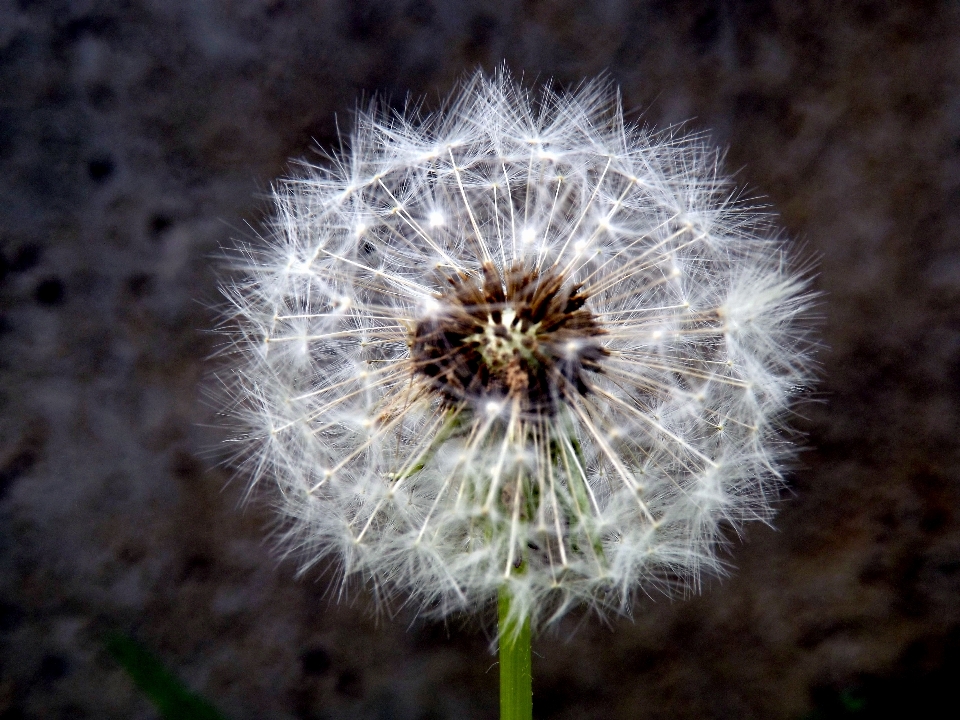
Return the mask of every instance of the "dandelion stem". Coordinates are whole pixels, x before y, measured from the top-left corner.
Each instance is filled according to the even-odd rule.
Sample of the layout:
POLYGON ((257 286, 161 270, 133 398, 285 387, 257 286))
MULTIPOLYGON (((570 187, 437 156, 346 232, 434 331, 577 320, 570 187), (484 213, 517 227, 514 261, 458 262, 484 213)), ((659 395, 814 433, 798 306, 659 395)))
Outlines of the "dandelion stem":
POLYGON ((526 617, 521 620, 510 617, 512 599, 509 590, 505 587, 500 587, 498 600, 499 620, 500 720, 531 720, 532 716, 531 634, 530 618, 526 617))

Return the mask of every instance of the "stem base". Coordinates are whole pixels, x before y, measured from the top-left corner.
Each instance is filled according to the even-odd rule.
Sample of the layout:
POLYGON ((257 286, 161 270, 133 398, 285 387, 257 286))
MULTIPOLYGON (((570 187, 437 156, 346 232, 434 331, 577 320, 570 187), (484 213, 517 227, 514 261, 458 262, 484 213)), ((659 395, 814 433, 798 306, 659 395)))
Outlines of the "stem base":
POLYGON ((510 620, 511 597, 507 588, 501 588, 498 598, 498 617, 500 684, 500 720, 531 720, 532 716, 531 632, 530 621, 527 617, 517 627, 517 620, 510 620))

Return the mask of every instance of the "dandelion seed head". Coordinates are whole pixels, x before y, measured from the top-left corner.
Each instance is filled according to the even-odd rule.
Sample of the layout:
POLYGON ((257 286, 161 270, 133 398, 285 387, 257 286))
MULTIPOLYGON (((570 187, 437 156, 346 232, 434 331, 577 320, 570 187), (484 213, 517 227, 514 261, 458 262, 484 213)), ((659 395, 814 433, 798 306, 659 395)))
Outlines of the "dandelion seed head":
POLYGON ((264 247, 244 249, 241 275, 224 291, 230 303, 234 368, 231 407, 242 428, 243 462, 254 482, 274 482, 288 542, 301 550, 307 568, 325 556, 339 561, 344 577, 361 577, 386 598, 396 592, 431 616, 478 609, 508 586, 517 612, 529 613, 535 625, 554 622, 579 604, 601 611, 629 612, 638 593, 696 591, 703 572, 720 572, 721 526, 769 519, 791 447, 783 431, 791 403, 811 380, 811 341, 806 318, 812 300, 804 276, 790 269, 785 242, 718 172, 718 154, 699 139, 625 125, 616 94, 606 82, 588 83, 575 93, 529 93, 504 73, 471 78, 446 110, 427 116, 361 113, 346 152, 276 187, 274 229, 264 247))

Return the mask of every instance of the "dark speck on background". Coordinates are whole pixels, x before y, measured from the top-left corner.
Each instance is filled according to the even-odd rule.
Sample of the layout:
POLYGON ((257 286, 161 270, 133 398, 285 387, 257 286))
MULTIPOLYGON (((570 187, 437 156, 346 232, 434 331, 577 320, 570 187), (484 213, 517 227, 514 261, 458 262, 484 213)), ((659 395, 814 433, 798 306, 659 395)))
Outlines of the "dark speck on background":
POLYGON ((34 294, 37 304, 48 307, 56 307, 63 303, 65 295, 65 290, 63 281, 56 277, 51 277, 40 281, 36 287, 34 294))
POLYGON ((301 658, 302 666, 304 674, 309 675, 322 675, 327 673, 331 666, 331 660, 327 651, 320 647, 316 647, 309 650, 304 653, 301 658))
POLYGON ((113 160, 107 157, 99 157, 90 160, 87 167, 89 176, 94 182, 99 183, 105 182, 112 174, 114 170, 114 164, 113 160))

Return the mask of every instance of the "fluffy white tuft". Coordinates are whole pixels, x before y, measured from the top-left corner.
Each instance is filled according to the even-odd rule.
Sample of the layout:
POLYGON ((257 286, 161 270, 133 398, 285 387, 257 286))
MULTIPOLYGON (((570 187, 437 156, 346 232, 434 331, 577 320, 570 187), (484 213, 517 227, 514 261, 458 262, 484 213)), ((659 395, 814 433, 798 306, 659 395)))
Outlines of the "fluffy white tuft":
MULTIPOLYGON (((625 126, 615 90, 603 82, 586 85, 573 94, 529 94, 503 73, 469 80, 444 111, 427 117, 371 111, 359 116, 347 150, 275 188, 275 230, 265 246, 244 248, 237 279, 224 289, 230 303, 232 417, 242 424, 243 459, 254 483, 270 478, 289 529, 287 537, 310 565, 324 556, 338 560, 345 578, 361 577, 385 595, 401 593, 429 615, 474 610, 508 586, 515 610, 543 626, 581 603, 602 611, 628 612, 637 592, 697 589, 701 572, 721 570, 716 554, 722 526, 769 518, 791 447, 781 432, 790 401, 811 378, 810 342, 804 320, 811 298, 804 279, 785 263, 785 248, 762 214, 737 200, 730 182, 718 174, 718 154, 700 139, 625 126), (570 376, 556 375, 555 405, 526 411, 510 392, 470 391, 452 400, 418 367, 413 338, 417 328, 449 313, 451 277, 479 285, 486 267, 504 277, 510 267, 557 274, 584 294, 603 354, 577 393, 561 386, 570 376)), ((584 341, 572 336, 556 352, 557 357, 580 358, 584 341)), ((495 350, 507 358, 526 338, 518 334, 495 350)))

